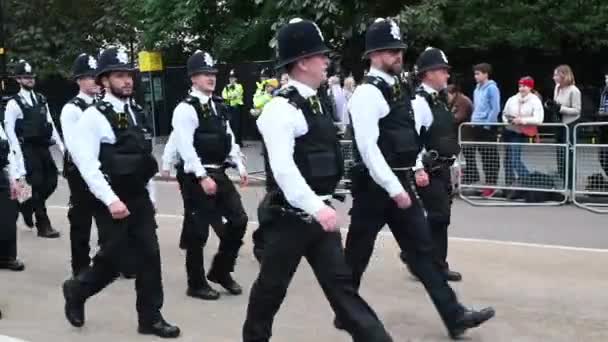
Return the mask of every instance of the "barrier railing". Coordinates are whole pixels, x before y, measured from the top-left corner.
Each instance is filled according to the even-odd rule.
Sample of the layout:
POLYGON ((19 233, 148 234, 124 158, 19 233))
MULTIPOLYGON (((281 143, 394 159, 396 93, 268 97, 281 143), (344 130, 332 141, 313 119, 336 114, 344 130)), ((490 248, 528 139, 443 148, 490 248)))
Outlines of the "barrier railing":
POLYGON ((462 150, 460 159, 462 163, 459 184, 461 198, 472 205, 485 206, 537 206, 560 205, 566 203, 570 193, 568 185, 570 160, 568 127, 564 124, 544 124, 537 126, 538 133, 531 137, 524 137, 513 133, 513 126, 500 123, 488 124, 464 123, 459 126, 459 140, 462 150))
POLYGON ((585 123, 577 124, 574 129, 574 155, 573 160, 574 166, 573 175, 573 201, 575 205, 593 212, 598 213, 608 214, 608 122, 603 123, 585 123))

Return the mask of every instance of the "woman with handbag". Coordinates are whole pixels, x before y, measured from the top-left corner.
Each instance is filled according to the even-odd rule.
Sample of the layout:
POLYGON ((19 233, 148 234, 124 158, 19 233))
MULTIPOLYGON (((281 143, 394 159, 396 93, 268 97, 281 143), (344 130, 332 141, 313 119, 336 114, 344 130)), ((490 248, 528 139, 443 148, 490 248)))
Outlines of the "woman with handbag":
POLYGON ((539 97, 533 92, 535 83, 532 77, 527 76, 520 79, 518 83, 520 92, 508 99, 503 111, 503 122, 510 124, 504 131, 504 140, 508 143, 507 147, 505 164, 505 176, 506 184, 510 185, 514 183, 516 177, 521 180, 530 173, 522 160, 522 147, 521 143, 528 143, 531 139, 535 139, 538 134, 538 130, 537 125, 542 124, 544 117, 544 112, 543 105, 539 97))

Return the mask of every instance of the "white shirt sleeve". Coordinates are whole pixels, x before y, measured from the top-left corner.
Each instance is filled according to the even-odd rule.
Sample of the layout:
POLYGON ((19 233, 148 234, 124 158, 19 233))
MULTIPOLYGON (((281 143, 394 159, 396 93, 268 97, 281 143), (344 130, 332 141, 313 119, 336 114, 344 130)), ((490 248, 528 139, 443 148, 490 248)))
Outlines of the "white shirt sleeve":
POLYGON ((356 89, 349 103, 349 109, 354 130, 357 147, 364 163, 368 170, 373 180, 384 189, 393 197, 405 191, 398 178, 391 169, 381 153, 377 143, 379 136, 379 120, 388 114, 390 109, 381 92, 375 86, 368 84, 363 84, 356 89))
POLYGON ((292 106, 283 98, 275 98, 264 107, 263 112, 256 122, 262 136, 267 150, 269 163, 275 179, 289 204, 304 211, 310 215, 314 215, 326 205, 314 192, 306 182, 296 165, 293 156, 296 137, 305 133, 298 132, 296 125, 297 115, 301 115, 303 120, 303 114, 292 106))
MULTIPOLYGON (((427 131, 431 126, 433 122, 433 115, 428 103, 424 97, 417 95, 415 99, 411 101, 415 117, 415 126, 416 130, 420 135, 422 127, 425 127, 427 131)), ((424 169, 423 157, 426 152, 426 148, 423 148, 417 157, 416 164, 414 167, 414 171, 424 169)))
POLYGON ((232 162, 236 164, 238 171, 240 175, 246 175, 247 173, 246 168, 244 163, 239 145, 235 141, 235 137, 230 125, 227 121, 227 133, 231 135, 231 150, 229 154, 229 158, 232 162))
POLYGON ((66 153, 65 152, 65 148, 63 143, 61 137, 56 129, 54 122, 52 118, 50 110, 48 106, 48 104, 46 104, 47 116, 47 120, 52 126, 52 138, 53 138, 62 154, 66 153))
POLYGON ((14 99, 8 100, 5 110, 5 131, 14 156, 14 159, 16 163, 16 168, 19 174, 26 175, 26 171, 23 154, 21 148, 18 138, 15 132, 15 127, 17 119, 22 116, 22 112, 17 103, 14 99))
POLYGON ((170 171, 173 166, 177 161, 177 154, 178 156, 176 145, 176 139, 174 134, 172 133, 169 137, 165 146, 162 157, 162 162, 161 171, 170 171))
POLYGON ((175 108, 172 122, 176 143, 177 150, 184 162, 184 169, 185 173, 194 173, 196 177, 202 177, 206 176, 206 172, 193 146, 194 134, 195 131, 198 126, 198 120, 195 109, 190 105, 185 103, 181 103, 175 108))
POLYGON ((74 105, 68 102, 63 108, 60 115, 60 121, 63 132, 64 142, 66 148, 69 152, 74 145, 72 137, 76 129, 76 126, 80 117, 80 109, 74 105))
POLYGON ((78 122, 73 137, 74 146, 70 152, 73 159, 87 185, 92 193, 107 206, 119 199, 104 176, 100 169, 101 164, 98 158, 103 137, 102 130, 105 127, 111 131, 111 127, 106 118, 93 107, 87 109, 82 117, 78 122))

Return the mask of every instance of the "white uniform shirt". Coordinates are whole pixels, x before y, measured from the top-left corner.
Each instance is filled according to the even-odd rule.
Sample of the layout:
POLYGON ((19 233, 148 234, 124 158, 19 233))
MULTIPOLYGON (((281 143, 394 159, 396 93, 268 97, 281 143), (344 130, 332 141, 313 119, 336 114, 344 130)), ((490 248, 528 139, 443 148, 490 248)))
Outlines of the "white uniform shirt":
MULTIPOLYGON (((433 122, 433 115, 430 107, 426 99, 420 95, 416 95, 415 99, 412 102, 412 107, 414 111, 415 119, 415 124, 416 130, 420 135, 421 129, 424 126, 428 132, 428 130, 431 126, 433 122)), ((416 163, 415 170, 423 169, 422 156, 426 151, 424 148, 419 154, 416 163)), ((438 93, 438 91, 423 83, 422 87, 428 94, 433 95, 438 93)))
MULTIPOLYGON (((77 128, 77 124, 79 120, 82 116, 84 112, 77 106, 70 102, 65 104, 62 110, 60 117, 61 126, 62 128, 65 146, 69 152, 71 151, 74 145, 72 136, 73 137, 77 128)), ((81 92, 76 96, 83 100, 87 105, 91 105, 95 100, 90 96, 81 92)))
MULTIPOLYGON (((9 179, 14 181, 26 175, 23 169, 20 169, 15 157, 15 153, 12 150, 11 146, 8 155, 8 160, 9 164, 5 168, 8 174, 9 179)), ((5 140, 9 140, 4 130, 0 124, 0 139, 5 140)), ((10 147, 10 140, 9 145, 10 147)))
MULTIPOLYGON (((116 137, 109 122, 103 114, 97 110, 96 106, 92 106, 85 111, 77 124, 72 136, 73 142, 72 150, 70 152, 73 159, 89 189, 98 199, 108 206, 119 199, 104 176, 100 169, 101 164, 99 160, 100 147, 102 143, 114 144, 116 141, 116 137)), ((137 123, 134 113, 130 106, 126 100, 120 99, 107 92, 102 101, 109 102, 117 113, 124 113, 124 107, 126 103, 134 123, 137 123)), ((155 203, 155 190, 153 181, 150 181, 147 186, 152 202, 155 203)))
MULTIPOLYGON (((202 177, 206 176, 206 171, 193 145, 194 139, 194 133, 199 124, 198 117, 195 109, 192 105, 182 102, 175 108, 172 122, 173 130, 178 153, 184 161, 184 173, 194 173, 196 177, 202 177)), ((242 159, 239 145, 235 143, 234 135, 228 121, 227 123, 227 133, 231 135, 231 150, 227 158, 236 164, 240 175, 246 174, 246 170, 242 159)), ((198 98, 201 104, 209 103, 210 97, 193 88, 190 95, 198 98)), ((217 112, 214 101, 211 101, 212 110, 217 114, 217 112)))
POLYGON ((178 162, 179 158, 179 154, 177 150, 176 141, 174 131, 172 131, 168 138, 167 142, 166 142, 162 157, 162 162, 161 171, 170 171, 173 166, 178 162))
MULTIPOLYGON (((263 138, 268 154, 269 163, 275 179, 289 204, 304 211, 310 215, 314 215, 325 206, 323 200, 309 186, 294 162, 294 153, 295 139, 308 133, 308 125, 304 115, 301 110, 297 109, 282 97, 275 97, 265 106, 261 115, 257 120, 257 126, 263 138)), ((294 86, 301 96, 307 99, 317 94, 316 90, 296 80, 290 79, 286 86, 294 86)))
MULTIPOLYGON (((21 148, 19 141, 15 132, 15 124, 18 119, 23 119, 23 112, 15 100, 11 99, 7 103, 5 111, 5 124, 6 134, 13 150, 19 173, 26 174, 25 165, 21 148)), ((61 139, 56 129, 49 110, 48 103, 46 106, 48 123, 51 123, 53 128, 52 137, 56 143, 61 152, 64 153, 64 147, 61 139)), ((32 91, 21 89, 17 95, 21 98, 24 103, 31 106, 33 105, 31 99, 34 94, 32 91)))
MULTIPOLYGON (((390 112, 390 108, 381 91, 375 86, 371 84, 362 84, 356 88, 349 103, 349 109, 354 130, 357 147, 363 161, 369 172, 372 179, 393 197, 405 191, 399 180, 384 158, 377 143, 380 134, 379 127, 379 120, 387 116, 390 112)), ((371 66, 368 76, 380 77, 391 86, 395 84, 396 78, 371 66)))

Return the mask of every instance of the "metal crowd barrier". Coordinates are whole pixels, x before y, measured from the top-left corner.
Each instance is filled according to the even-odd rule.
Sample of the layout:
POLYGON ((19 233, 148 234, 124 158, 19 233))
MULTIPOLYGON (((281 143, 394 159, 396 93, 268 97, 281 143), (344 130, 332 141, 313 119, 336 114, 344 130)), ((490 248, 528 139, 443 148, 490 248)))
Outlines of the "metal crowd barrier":
POLYGON ((576 125, 574 129, 574 145, 573 196, 572 194, 574 204, 581 208, 597 213, 608 214, 608 122, 602 123, 581 123, 576 125))
POLYGON ((478 206, 541 206, 562 205, 568 201, 569 193, 567 180, 569 175, 570 155, 569 151, 570 145, 567 124, 544 124, 537 126, 539 133, 523 142, 505 142, 505 133, 509 125, 501 123, 488 124, 464 123, 459 126, 459 140, 462 150, 460 158, 461 166, 459 185, 459 194, 462 199, 470 204, 478 206), (516 157, 518 152, 521 157, 521 164, 516 157), (564 141, 558 141, 561 136, 564 141), (496 192, 488 197, 490 192, 496 192))
POLYGON ((344 175, 338 186, 337 193, 342 194, 350 194, 351 179, 350 175, 350 171, 354 163, 353 145, 353 140, 344 139, 340 140, 340 144, 344 161, 344 175))

